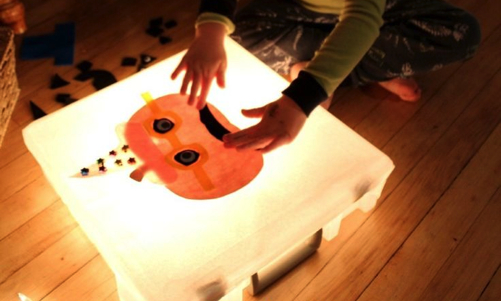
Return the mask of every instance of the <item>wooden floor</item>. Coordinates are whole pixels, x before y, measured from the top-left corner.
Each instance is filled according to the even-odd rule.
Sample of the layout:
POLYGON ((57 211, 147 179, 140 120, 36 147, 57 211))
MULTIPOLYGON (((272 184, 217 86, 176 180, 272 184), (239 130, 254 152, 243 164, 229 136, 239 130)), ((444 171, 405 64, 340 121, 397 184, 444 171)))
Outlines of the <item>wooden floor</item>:
MULTIPOLYGON (((470 11, 479 18, 483 30, 482 44, 475 58, 418 78, 424 89, 422 100, 413 104, 399 102, 384 93, 377 98, 354 88, 339 91, 329 111, 391 157, 397 167, 389 179, 376 209, 366 214, 355 212, 343 222, 339 236, 332 241, 323 243, 318 253, 256 298, 244 293, 244 300, 281 301, 305 301, 344 300, 373 301, 449 300, 472 301, 501 300, 501 54, 501 0, 452 0, 456 4, 470 11)), ((57 93, 70 93, 75 98, 82 98, 94 92, 90 83, 71 80, 70 86, 55 90, 49 90, 50 77, 56 73, 69 80, 79 72, 74 66, 56 67, 50 59, 17 62, 17 70, 22 91, 0 153, 0 301, 14 301, 19 291, 36 301, 109 301, 118 300, 113 274, 52 189, 23 143, 21 131, 32 119, 28 104, 31 99, 48 113, 62 108, 54 99, 57 93)), ((120 67, 121 58, 146 53, 163 59, 186 48, 192 38, 198 0, 120 0, 24 0, 27 9, 28 35, 52 33, 56 23, 72 21, 76 23, 77 32, 75 62, 91 60, 95 67, 111 70, 120 80, 136 72, 134 67, 120 67), (144 34, 149 19, 158 16, 175 19, 180 25, 166 32, 174 41, 161 46, 157 39, 144 34)))

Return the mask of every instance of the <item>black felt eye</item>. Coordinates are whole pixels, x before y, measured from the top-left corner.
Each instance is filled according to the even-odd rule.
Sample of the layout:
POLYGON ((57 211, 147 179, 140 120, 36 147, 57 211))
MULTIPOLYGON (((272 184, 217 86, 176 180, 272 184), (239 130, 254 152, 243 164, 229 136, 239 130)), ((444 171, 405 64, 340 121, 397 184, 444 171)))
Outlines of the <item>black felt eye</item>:
POLYGON ((201 155, 197 152, 192 150, 185 150, 178 153, 174 156, 174 159, 179 163, 183 165, 187 166, 191 165, 197 161, 200 156, 201 155))
POLYGON ((174 126, 174 123, 170 120, 166 118, 162 118, 160 119, 156 119, 154 122, 153 127, 155 131, 156 132, 162 134, 169 132, 174 126))

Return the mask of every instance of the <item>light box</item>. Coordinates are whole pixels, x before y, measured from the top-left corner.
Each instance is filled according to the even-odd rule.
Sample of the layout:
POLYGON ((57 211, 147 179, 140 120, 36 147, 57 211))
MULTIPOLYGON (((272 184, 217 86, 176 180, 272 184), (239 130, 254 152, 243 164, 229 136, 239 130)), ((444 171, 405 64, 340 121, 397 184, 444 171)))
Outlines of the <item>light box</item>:
MULTIPOLYGON (((144 103, 141 95, 147 92, 154 98, 178 92, 182 78, 174 82, 170 81, 170 75, 182 57, 180 53, 60 110, 33 122, 23 132, 25 143, 42 168, 46 176, 89 238, 93 242, 116 276, 118 293, 122 301, 190 300, 242 300, 242 289, 252 275, 296 244, 323 228, 325 238, 330 239, 335 236, 341 219, 356 208, 371 210, 394 166, 389 158, 322 108, 315 109, 294 142, 264 156, 264 164, 258 175, 246 186, 228 195, 208 200, 191 200, 178 196, 164 186, 145 181, 135 182, 129 178, 130 171, 110 173, 104 176, 84 178, 71 177, 84 166, 119 146, 120 142, 115 131, 116 126, 127 121, 144 103)), ((213 86, 208 100, 224 114, 230 122, 241 129, 258 122, 241 115, 240 109, 261 106, 278 98, 288 82, 231 40, 226 39, 228 61, 227 82, 225 90, 213 86)))

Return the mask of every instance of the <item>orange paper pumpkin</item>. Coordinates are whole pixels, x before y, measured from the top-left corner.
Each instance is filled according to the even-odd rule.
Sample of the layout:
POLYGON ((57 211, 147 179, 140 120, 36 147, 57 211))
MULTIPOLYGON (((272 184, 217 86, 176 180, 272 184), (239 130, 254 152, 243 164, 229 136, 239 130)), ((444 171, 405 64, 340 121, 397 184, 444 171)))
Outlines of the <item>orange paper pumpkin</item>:
MULTIPOLYGON (((187 96, 176 94, 167 95, 154 100, 147 94, 142 94, 147 104, 137 111, 122 128, 123 134, 122 141, 128 146, 126 158, 133 157, 135 170, 131 174, 131 178, 140 181, 145 177, 153 182, 166 185, 168 189, 180 196, 191 199, 208 199, 220 197, 236 191, 246 185, 257 176, 263 165, 263 159, 260 153, 252 150, 243 152, 225 148, 221 140, 223 135, 228 132, 239 131, 213 106, 209 105, 200 111, 187 104, 187 96)), ((104 164, 98 161, 97 165, 104 169, 104 164)), ((118 153, 113 151, 114 156, 118 153)))

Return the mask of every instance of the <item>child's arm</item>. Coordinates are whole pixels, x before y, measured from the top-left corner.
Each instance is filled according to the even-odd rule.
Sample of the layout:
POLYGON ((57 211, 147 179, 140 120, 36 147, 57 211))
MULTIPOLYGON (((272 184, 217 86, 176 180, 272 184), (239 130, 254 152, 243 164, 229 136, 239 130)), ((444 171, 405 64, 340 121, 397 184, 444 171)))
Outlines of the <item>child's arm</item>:
POLYGON ((284 92, 282 98, 261 109, 267 109, 263 113, 263 119, 256 125, 236 133, 226 135, 224 139, 225 145, 239 149, 253 148, 268 152, 280 146, 291 142, 297 135, 306 121, 306 117, 312 112, 314 108, 332 94, 339 84, 350 72, 368 50, 379 34, 379 28, 383 22, 382 17, 385 0, 346 0, 344 9, 342 13, 340 22, 326 40, 313 59, 284 92))

